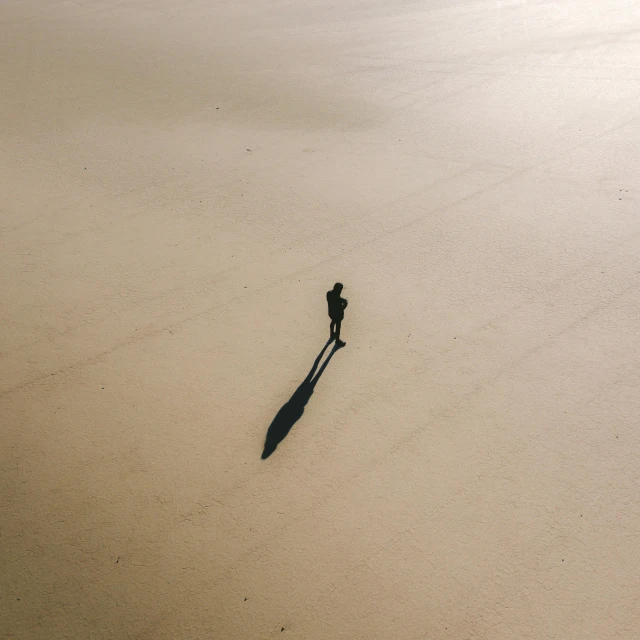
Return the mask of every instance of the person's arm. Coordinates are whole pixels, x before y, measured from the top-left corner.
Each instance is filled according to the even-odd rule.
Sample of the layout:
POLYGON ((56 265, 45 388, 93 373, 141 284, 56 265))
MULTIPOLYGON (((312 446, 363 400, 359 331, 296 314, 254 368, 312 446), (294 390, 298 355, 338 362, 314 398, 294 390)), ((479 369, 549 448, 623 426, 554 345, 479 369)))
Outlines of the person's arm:
POLYGON ((344 309, 346 308, 348 304, 348 300, 344 298, 340 300, 342 300, 342 308, 344 309))

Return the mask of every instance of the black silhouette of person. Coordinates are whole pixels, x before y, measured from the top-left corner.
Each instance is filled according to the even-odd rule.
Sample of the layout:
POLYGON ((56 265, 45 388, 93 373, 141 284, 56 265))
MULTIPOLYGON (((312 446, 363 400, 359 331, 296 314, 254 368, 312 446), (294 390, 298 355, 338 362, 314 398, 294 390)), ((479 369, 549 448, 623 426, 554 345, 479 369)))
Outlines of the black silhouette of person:
POLYGON ((344 317, 344 310, 348 304, 347 299, 341 297, 341 293, 343 289, 343 285, 339 282, 334 285, 333 290, 327 292, 326 297, 328 304, 328 313, 331 320, 330 327, 330 340, 335 339, 337 347, 344 347, 346 343, 340 340, 340 335, 341 323, 344 317))
POLYGON ((319 379, 329 363, 334 353, 339 349, 340 345, 336 344, 316 375, 319 363, 332 340, 330 339, 324 346, 314 363, 308 375, 289 400, 277 413, 268 430, 261 459, 267 459, 275 450, 282 440, 286 437, 293 426, 301 417, 319 379))

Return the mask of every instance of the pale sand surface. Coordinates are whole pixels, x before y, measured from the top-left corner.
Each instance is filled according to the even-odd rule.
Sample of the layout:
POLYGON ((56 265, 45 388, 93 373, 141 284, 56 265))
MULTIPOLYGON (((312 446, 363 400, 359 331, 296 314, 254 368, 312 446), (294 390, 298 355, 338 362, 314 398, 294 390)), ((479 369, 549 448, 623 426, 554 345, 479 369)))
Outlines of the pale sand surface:
POLYGON ((626 1, 236 1, 5 0, 0 7, 1 327, 0 337, 1 505, 0 637, 22 639, 246 640, 292 637, 302 640, 633 639, 640 637, 639 372, 640 256, 640 4, 626 1), (337 279, 346 284, 345 348, 334 354, 299 422, 268 461, 259 459, 268 425, 307 373, 328 335, 325 293, 337 279))

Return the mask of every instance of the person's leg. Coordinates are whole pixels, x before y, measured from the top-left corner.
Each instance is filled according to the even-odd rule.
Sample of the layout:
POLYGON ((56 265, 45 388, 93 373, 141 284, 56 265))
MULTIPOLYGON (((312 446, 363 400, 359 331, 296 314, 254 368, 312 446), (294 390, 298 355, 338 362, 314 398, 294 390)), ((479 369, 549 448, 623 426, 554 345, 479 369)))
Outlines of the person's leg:
POLYGON ((336 332, 335 336, 336 342, 336 348, 345 347, 346 343, 340 339, 341 320, 336 320, 336 332))
POLYGON ((334 339, 335 335, 335 322, 332 318, 330 325, 330 339, 334 339))

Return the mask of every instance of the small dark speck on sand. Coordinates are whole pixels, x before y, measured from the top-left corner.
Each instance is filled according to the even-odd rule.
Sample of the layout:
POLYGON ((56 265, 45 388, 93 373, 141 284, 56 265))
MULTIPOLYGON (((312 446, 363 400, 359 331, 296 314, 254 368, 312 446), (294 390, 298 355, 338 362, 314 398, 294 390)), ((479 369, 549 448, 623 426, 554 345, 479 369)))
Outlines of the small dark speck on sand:
POLYGON ((101 388, 104 390, 104 387, 101 388))
POLYGON ((247 598, 244 598, 245 603, 247 600, 247 598))
POLYGON ((246 148, 247 153, 248 152, 249 152, 253 151, 249 148, 246 148))
POLYGON ((284 627, 282 627, 281 630, 282 633, 284 631, 284 627))

